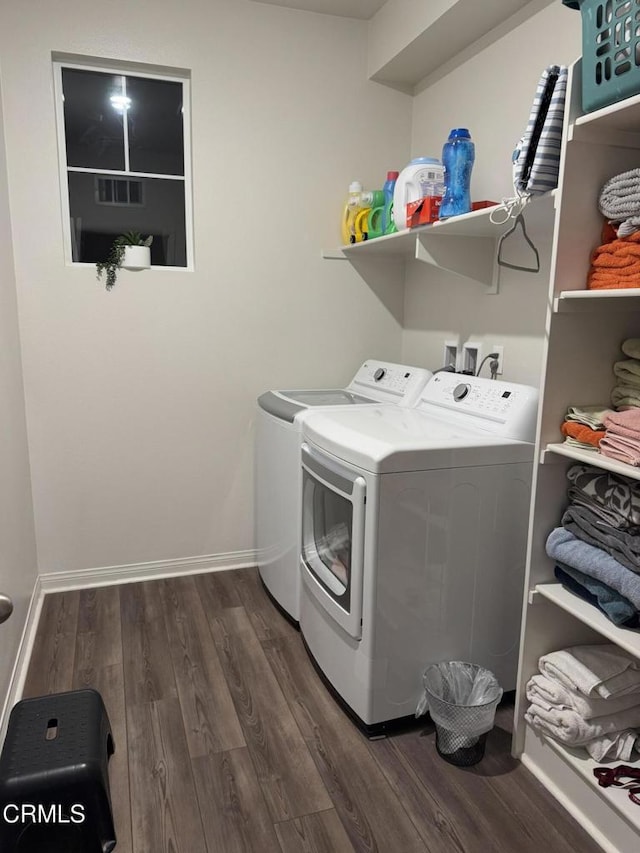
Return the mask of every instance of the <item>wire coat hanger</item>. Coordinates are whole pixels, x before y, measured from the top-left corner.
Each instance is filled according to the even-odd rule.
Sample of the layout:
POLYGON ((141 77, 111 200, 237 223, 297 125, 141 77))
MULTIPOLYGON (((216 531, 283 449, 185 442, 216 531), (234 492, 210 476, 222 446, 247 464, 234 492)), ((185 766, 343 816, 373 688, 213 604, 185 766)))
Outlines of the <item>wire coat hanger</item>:
POLYGON ((497 262, 500 266, 525 272, 536 273, 540 271, 540 262, 538 250, 527 233, 524 215, 520 211, 515 218, 514 224, 501 236, 498 243, 497 262), (525 266, 513 264, 502 259, 502 254, 503 244, 515 231, 519 224, 526 242, 532 250, 535 256, 535 266, 525 266))

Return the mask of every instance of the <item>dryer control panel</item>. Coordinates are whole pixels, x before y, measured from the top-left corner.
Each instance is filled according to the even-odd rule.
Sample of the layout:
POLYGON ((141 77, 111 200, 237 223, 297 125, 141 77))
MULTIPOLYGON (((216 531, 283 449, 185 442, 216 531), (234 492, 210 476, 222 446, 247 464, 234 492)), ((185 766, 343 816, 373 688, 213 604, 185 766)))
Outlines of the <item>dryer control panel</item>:
POLYGON ((427 369, 411 366, 372 360, 368 360, 359 369, 349 385, 348 390, 370 397, 381 402, 389 401, 401 406, 408 406, 413 407, 417 402, 427 382, 432 375, 427 369))
POLYGON ((468 424, 500 436, 526 441, 534 442, 538 397, 538 390, 530 386, 445 372, 434 375, 425 387, 417 408, 436 414, 438 409, 445 410, 449 419, 454 418, 457 424, 468 424))

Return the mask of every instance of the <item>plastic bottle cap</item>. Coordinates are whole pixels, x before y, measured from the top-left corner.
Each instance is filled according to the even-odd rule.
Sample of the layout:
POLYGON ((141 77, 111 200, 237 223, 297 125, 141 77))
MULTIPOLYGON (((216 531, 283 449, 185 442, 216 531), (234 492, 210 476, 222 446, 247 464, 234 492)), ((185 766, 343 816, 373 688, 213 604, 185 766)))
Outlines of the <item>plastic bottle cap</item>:
POLYGON ((465 138, 470 139, 471 137, 469 130, 466 128, 455 128, 450 131, 449 138, 465 138))
POLYGON ((387 174, 387 180, 396 180, 399 176, 399 172, 397 171, 388 171, 387 174))
POLYGON ((355 181, 350 184, 349 189, 349 193, 361 192, 363 188, 361 183, 357 181, 355 181))
POLYGON ((428 157, 416 157, 411 160, 409 165, 427 164, 435 164, 440 165, 440 161, 438 158, 428 157))

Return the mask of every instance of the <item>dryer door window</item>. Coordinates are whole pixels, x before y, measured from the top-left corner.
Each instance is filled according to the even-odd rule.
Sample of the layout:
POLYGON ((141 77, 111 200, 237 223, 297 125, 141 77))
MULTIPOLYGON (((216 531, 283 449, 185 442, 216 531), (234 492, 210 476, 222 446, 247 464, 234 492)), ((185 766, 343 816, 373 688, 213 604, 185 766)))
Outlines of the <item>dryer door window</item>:
POLYGON ((364 479, 356 473, 321 455, 307 445, 302 445, 303 479, 301 564, 305 586, 325 610, 353 637, 359 638, 361 633, 364 514, 366 486, 364 479))
POLYGON ((348 612, 350 608, 350 575, 352 544, 352 532, 353 510, 350 501, 336 493, 316 479, 305 470, 303 476, 303 539, 302 552, 303 560, 330 596, 348 612))

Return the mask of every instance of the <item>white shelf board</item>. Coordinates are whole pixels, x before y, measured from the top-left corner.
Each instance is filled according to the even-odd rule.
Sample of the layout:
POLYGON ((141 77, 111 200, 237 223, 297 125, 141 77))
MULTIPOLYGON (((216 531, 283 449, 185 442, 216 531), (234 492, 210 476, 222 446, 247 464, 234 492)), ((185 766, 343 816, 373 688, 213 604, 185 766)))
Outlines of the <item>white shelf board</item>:
POLYGON ((558 294, 554 301, 554 313, 574 313, 594 311, 640 311, 640 288, 622 288, 615 290, 579 290, 563 291, 558 294))
POLYGON ((364 257, 375 254, 404 255, 415 255, 416 232, 430 226, 422 226, 422 229, 408 229, 362 242, 343 246, 339 249, 347 259, 359 257, 364 257))
MULTIPOLYGON (((591 759, 585 749, 568 747, 541 733, 527 723, 527 737, 525 749, 539 766, 542 765, 540 747, 547 747, 553 755, 574 772, 584 783, 592 794, 617 813, 635 833, 640 832, 640 808, 630 800, 627 791, 618 787, 600 787, 593 773, 594 768, 602 765, 591 759), (541 745, 537 750, 529 749, 536 741, 541 745)), ((570 799, 575 792, 569 779, 566 779, 568 790, 564 797, 570 799)), ((640 767, 640 761, 634 760, 623 763, 633 767, 640 767)), ((544 771, 549 772, 549 759, 545 759, 544 771)), ((526 755, 522 756, 525 766, 529 766, 526 755)), ((624 850, 639 849, 625 846, 624 850)), ((617 847, 605 847, 605 849, 621 849, 617 847)), ((613 766, 623 762, 612 762, 613 766)), ((565 805, 569 807, 570 803, 565 801, 565 805)), ((587 812, 586 819, 591 818, 587 812)))
POLYGON ((388 3, 389 11, 383 7, 369 22, 369 42, 368 75, 370 79, 412 94, 415 86, 428 75, 444 66, 449 71, 474 54, 474 50, 484 49, 498 39, 503 37, 540 10, 540 4, 547 5, 553 0, 540 0, 535 5, 529 0, 487 0, 480 4, 475 0, 447 0, 436 3, 416 3, 411 0, 396 0, 395 4, 388 3), (391 18, 416 19, 416 26, 402 27, 403 37, 390 37, 391 18))
POLYGON ((559 583, 538 584, 535 588, 536 592, 593 629, 597 632, 636 657, 640 657, 640 630, 618 627, 608 619, 594 606, 568 591, 559 583))
POLYGON ((549 461, 546 457, 547 453, 557 454, 616 473, 629 478, 640 480, 640 468, 632 466, 601 454, 596 450, 590 450, 572 447, 564 442, 547 444, 541 455, 541 464, 549 461))
MULTIPOLYGON (((640 94, 631 97, 576 118, 573 124, 573 139, 588 139, 591 132, 596 131, 599 135, 605 132, 611 134, 612 131, 631 134, 637 138, 640 126, 640 94)), ((615 139, 615 135, 610 138, 615 139)))
MULTIPOLYGON (((334 258, 340 251, 345 258, 362 257, 377 253, 410 255, 415 257, 417 237, 425 237, 449 236, 462 238, 469 237, 489 238, 496 241, 513 223, 513 219, 495 225, 491 220, 491 213, 497 210, 497 205, 429 224, 408 229, 362 242, 339 247, 339 249, 323 250, 323 257, 334 258)), ((533 200, 524 207, 523 214, 528 223, 530 217, 534 219, 549 219, 550 212, 546 204, 551 203, 555 206, 557 189, 533 200)), ((500 216, 504 216, 504 211, 500 211, 500 216)))

